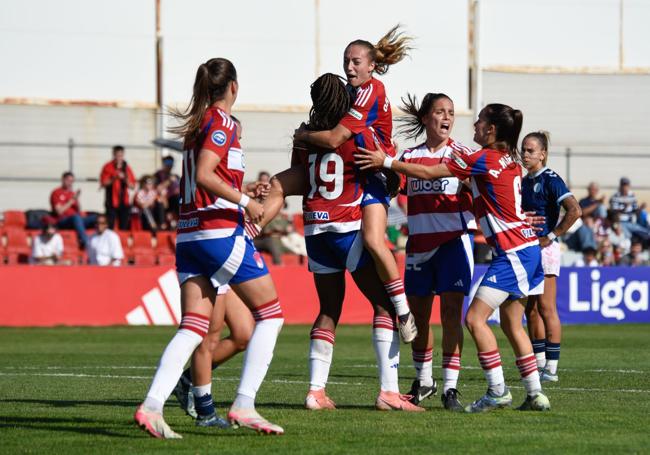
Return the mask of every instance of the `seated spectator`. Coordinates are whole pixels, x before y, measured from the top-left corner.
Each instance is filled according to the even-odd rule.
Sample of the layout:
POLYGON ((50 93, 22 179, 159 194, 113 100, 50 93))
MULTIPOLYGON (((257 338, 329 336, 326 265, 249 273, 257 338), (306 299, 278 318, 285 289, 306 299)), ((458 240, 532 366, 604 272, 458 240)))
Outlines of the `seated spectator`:
POLYGON ((600 243, 598 251, 598 261, 601 266, 616 266, 616 257, 614 248, 611 242, 607 239, 600 243))
POLYGON ((154 185, 154 178, 149 175, 145 175, 140 180, 140 187, 134 199, 134 204, 140 215, 143 229, 154 232, 162 229, 166 229, 165 210, 164 206, 162 202, 162 197, 154 185))
POLYGON ((610 200, 610 209, 614 212, 618 214, 618 218, 628 237, 637 236, 643 240, 648 240, 650 237, 650 230, 646 227, 644 227, 637 223, 638 214, 646 206, 639 207, 636 197, 630 188, 631 182, 627 177, 621 177, 619 184, 619 191, 613 195, 610 200))
POLYGON ((627 254, 630 248, 631 244, 631 240, 627 236, 619 222, 614 222, 608 229, 608 239, 614 247, 618 248, 619 251, 623 254, 627 254))
POLYGON ((56 232, 55 219, 44 220, 44 225, 40 234, 34 237, 32 245, 32 254, 30 260, 31 263, 41 265, 54 265, 58 263, 63 253, 64 248, 62 236, 56 232))
POLYGON ((634 239, 631 244, 630 250, 628 254, 624 255, 621 259, 619 265, 626 266, 645 266, 650 265, 650 262, 647 251, 643 251, 643 247, 642 242, 638 239, 634 239))
POLYGON ((607 210, 605 206, 605 195, 598 195, 599 191, 598 183, 592 182, 587 186, 588 195, 579 201, 579 204, 582 210, 582 217, 603 218, 607 217, 607 210))
POLYGON ((100 184, 105 190, 105 208, 109 226, 111 229, 115 227, 115 221, 117 217, 119 229, 124 230, 128 230, 130 226, 130 220, 131 208, 129 190, 135 188, 135 178, 132 170, 124 158, 125 152, 124 147, 117 145, 112 149, 113 160, 105 164, 101 170, 100 179, 100 184))
POLYGON ((254 239, 255 248, 262 252, 269 252, 272 256, 273 264, 278 265, 282 265, 282 254, 286 252, 294 253, 302 256, 306 256, 306 247, 304 239, 300 234, 296 233, 288 216, 285 212, 281 212, 278 216, 266 225, 259 236, 254 239))
POLYGON ((93 215, 87 215, 80 210, 79 197, 82 190, 73 191, 73 187, 75 179, 73 172, 65 172, 62 176, 62 185, 51 193, 50 200, 53 215, 56 220, 56 227, 60 229, 73 229, 76 231, 80 248, 84 249, 87 244, 88 240, 86 233, 87 228, 94 226, 97 217, 93 215))
POLYGON ((156 172, 154 176, 157 189, 162 199, 161 199, 165 207, 166 222, 171 226, 175 224, 178 217, 180 196, 180 177, 173 173, 174 159, 172 156, 165 156, 162 160, 162 168, 156 172))
POLYGON ((115 232, 108 228, 108 223, 107 216, 103 215, 99 215, 97 219, 97 233, 91 236, 88 247, 88 253, 89 263, 93 265, 99 265, 103 266, 112 265, 117 266, 121 265, 124 255, 119 236, 115 232))
POLYGON ((596 256, 597 252, 595 248, 591 247, 588 247, 582 250, 583 255, 582 258, 577 259, 574 266, 579 267, 598 267, 599 265, 598 260, 597 262, 596 256))

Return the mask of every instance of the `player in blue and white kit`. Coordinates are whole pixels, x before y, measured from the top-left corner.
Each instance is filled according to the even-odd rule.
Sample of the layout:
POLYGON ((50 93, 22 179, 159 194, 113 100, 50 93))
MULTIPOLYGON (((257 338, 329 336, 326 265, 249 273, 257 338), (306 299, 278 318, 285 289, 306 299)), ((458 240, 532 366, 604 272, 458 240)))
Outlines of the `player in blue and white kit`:
POLYGON ((544 272, 544 294, 529 296, 526 311, 529 335, 531 339, 538 367, 541 371, 541 381, 558 381, 557 366, 560 354, 561 324, 556 305, 556 279, 560 272, 560 248, 557 238, 563 235, 582 214, 579 204, 559 175, 552 170, 546 167, 548 156, 548 132, 532 132, 525 136, 522 143, 522 161, 528 172, 522 183, 522 206, 525 211, 532 211, 538 216, 544 217, 544 222, 538 225, 538 234, 542 255, 542 264, 544 272), (566 214, 558 224, 561 206, 565 208, 566 214))

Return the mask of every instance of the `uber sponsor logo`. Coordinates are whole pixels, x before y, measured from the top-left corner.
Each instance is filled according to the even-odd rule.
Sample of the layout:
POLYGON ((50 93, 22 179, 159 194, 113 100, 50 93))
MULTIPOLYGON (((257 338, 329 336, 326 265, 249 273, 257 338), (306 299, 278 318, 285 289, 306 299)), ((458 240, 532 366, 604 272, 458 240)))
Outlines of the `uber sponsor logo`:
POLYGON ((441 179, 431 180, 411 179, 409 182, 409 186, 410 190, 414 193, 423 192, 444 193, 445 190, 449 183, 449 179, 443 178, 441 179))

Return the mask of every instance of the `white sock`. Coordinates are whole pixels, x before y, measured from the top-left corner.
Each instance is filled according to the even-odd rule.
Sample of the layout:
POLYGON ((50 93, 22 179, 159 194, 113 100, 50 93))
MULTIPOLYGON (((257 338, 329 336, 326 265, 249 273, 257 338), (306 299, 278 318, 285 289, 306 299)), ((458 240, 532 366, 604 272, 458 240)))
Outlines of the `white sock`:
POLYGON ((203 337, 192 330, 180 328, 165 349, 161 357, 155 374, 144 403, 146 409, 156 412, 162 413, 164 404, 170 396, 180 377, 183 372, 183 368, 196 348, 202 341, 203 337))
POLYGON ((192 392, 195 397, 201 397, 208 394, 211 394, 211 383, 208 383, 208 384, 200 386, 192 386, 191 388, 192 392))
POLYGON ((407 301, 402 280, 398 277, 397 279, 391 280, 384 283, 384 286, 395 308, 396 312, 398 316, 402 316, 407 315, 410 311, 407 301))
POLYGON ((334 341, 334 332, 326 329, 316 328, 312 328, 310 335, 311 341, 309 355, 310 377, 310 390, 316 390, 325 388, 327 383, 333 355, 334 341))
POLYGON ((388 316, 375 316, 373 322, 373 345, 375 350, 379 372, 380 388, 382 391, 395 392, 399 392, 398 378, 399 356, 399 338, 398 333, 395 329, 394 320, 388 316))
POLYGON ((537 352, 539 353, 535 353, 536 363, 536 364, 539 369, 543 369, 547 363, 546 358, 545 352, 537 352))
POLYGON ((557 374, 557 369, 559 360, 546 360, 546 364, 544 368, 547 372, 553 375, 557 374))
POLYGON ((461 364, 460 361, 460 353, 443 353, 442 360, 443 394, 452 388, 457 390, 457 383, 460 371, 461 364))
POLYGON ((422 351, 412 350, 413 365, 416 371, 416 379, 419 380, 421 385, 430 387, 433 385, 432 362, 432 357, 433 349, 429 349, 422 351))
POLYGON ((495 395, 500 396, 505 392, 505 381, 501 361, 500 354, 498 350, 486 352, 478 352, 479 361, 483 369, 488 385, 489 390, 495 395))
POLYGON ((239 408, 250 408, 251 401, 243 399, 244 396, 254 400, 259 389, 266 375, 273 356, 273 352, 277 339, 279 333, 284 321, 281 317, 275 317, 268 319, 258 319, 244 356, 240 383, 237 392, 238 395, 232 407, 239 408), (247 404, 250 406, 243 406, 247 404))

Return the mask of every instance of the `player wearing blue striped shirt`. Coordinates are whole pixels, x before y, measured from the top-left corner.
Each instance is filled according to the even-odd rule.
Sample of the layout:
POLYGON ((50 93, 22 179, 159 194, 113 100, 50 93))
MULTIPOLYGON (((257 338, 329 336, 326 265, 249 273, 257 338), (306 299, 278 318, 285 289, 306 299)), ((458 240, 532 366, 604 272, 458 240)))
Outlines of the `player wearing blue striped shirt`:
POLYGON ((522 143, 522 161, 528 172, 522 183, 522 206, 524 211, 532 211, 538 216, 543 216, 545 221, 537 227, 541 229, 537 234, 542 252, 542 264, 544 271, 544 294, 537 296, 529 296, 527 304, 526 313, 529 335, 531 339, 542 381, 558 381, 557 368, 560 354, 561 324, 556 305, 556 280, 560 270, 560 248, 556 238, 565 233, 581 215, 580 206, 560 176, 546 166, 548 155, 548 132, 532 132, 525 136, 522 143), (559 223, 560 207, 564 208, 566 213, 559 223))

